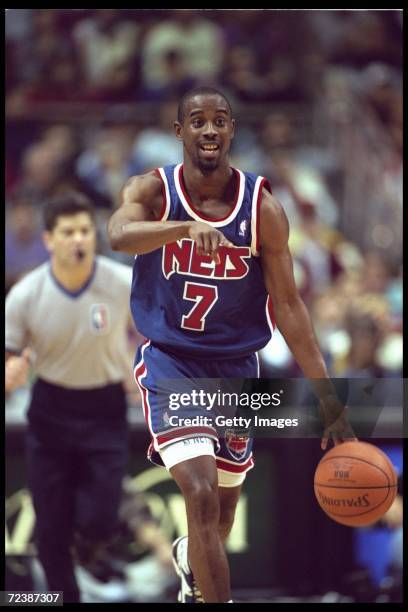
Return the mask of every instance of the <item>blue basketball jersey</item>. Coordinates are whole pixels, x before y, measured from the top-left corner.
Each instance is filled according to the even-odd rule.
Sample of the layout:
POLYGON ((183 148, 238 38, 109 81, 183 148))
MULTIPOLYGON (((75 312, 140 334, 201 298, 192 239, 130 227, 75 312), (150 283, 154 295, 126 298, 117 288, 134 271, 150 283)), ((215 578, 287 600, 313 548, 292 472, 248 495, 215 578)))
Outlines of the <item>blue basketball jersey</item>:
POLYGON ((141 334, 163 350, 188 357, 224 359, 248 355, 264 347, 270 339, 274 325, 272 304, 265 287, 259 254, 259 212, 263 186, 270 190, 270 185, 265 178, 233 168, 237 186, 234 205, 226 217, 219 219, 209 219, 195 209, 185 189, 183 178, 183 165, 179 164, 157 169, 156 172, 163 182, 163 207, 160 220, 195 221, 205 222, 220 230, 235 247, 220 247, 220 262, 216 263, 208 256, 198 256, 195 242, 188 237, 166 245, 150 253, 136 256, 134 264, 131 297, 131 310, 136 325, 141 334))

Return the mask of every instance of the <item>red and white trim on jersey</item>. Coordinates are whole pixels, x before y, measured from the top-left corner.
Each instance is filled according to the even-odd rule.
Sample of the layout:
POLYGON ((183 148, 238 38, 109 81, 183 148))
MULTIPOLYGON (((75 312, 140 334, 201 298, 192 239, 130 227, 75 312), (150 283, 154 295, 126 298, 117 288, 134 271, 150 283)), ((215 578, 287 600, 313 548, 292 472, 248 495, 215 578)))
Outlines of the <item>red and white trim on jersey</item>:
POLYGON ((251 243, 251 251, 254 256, 260 256, 260 209, 262 198, 262 192, 264 187, 271 192, 270 182, 262 176, 258 176, 256 180, 252 198, 251 215, 251 234, 252 238, 251 243))
POLYGON ((206 222, 216 228, 225 226, 232 222, 238 214, 242 204, 245 190, 245 176, 243 172, 235 168, 231 168, 238 175, 238 186, 234 203, 232 208, 228 215, 221 219, 214 219, 207 217, 195 209, 185 189, 183 178, 183 165, 179 164, 174 169, 174 181, 178 196, 185 210, 191 217, 197 221, 206 222))
POLYGON ((239 463, 235 462, 222 458, 216 457, 216 463, 217 469, 229 472, 237 473, 241 473, 246 472, 253 468, 254 464, 253 458, 251 453, 249 457, 245 463, 239 463))
POLYGON ((134 369, 134 377, 141 393, 144 416, 151 436, 154 450, 158 451, 171 443, 190 438, 200 436, 206 436, 211 438, 216 442, 217 448, 219 445, 218 436, 215 428, 203 426, 194 426, 176 427, 161 433, 155 434, 153 430, 151 418, 151 408, 149 398, 149 391, 142 381, 147 375, 147 368, 144 359, 144 352, 150 345, 150 340, 146 340, 141 351, 141 357, 134 369))
POLYGON ((272 300, 269 295, 267 297, 265 309, 266 313, 266 318, 272 334, 275 329, 276 327, 275 315, 274 317, 273 303, 272 300))
POLYGON ((152 429, 150 404, 149 406, 148 389, 142 385, 142 379, 147 376, 147 370, 144 361, 144 352, 150 345, 150 340, 146 340, 142 347, 141 354, 141 359, 136 365, 134 369, 134 377, 137 384, 141 393, 143 409, 145 420, 148 426, 153 441, 155 441, 155 435, 152 429))
POLYGON ((163 168, 158 168, 153 172, 161 179, 162 183, 162 188, 163 204, 160 215, 158 221, 166 221, 169 215, 170 211, 170 195, 168 183, 166 175, 163 168))

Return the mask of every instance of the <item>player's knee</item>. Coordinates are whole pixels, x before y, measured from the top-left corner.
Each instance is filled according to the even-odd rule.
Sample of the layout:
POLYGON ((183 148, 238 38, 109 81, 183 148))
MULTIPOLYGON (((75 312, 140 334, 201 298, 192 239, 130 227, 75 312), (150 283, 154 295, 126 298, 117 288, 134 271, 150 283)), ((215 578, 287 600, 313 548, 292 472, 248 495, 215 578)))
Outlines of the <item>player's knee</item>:
POLYGON ((207 481, 203 480, 191 484, 184 493, 188 515, 194 522, 197 527, 203 527, 213 525, 219 521, 219 500, 216 486, 207 481))

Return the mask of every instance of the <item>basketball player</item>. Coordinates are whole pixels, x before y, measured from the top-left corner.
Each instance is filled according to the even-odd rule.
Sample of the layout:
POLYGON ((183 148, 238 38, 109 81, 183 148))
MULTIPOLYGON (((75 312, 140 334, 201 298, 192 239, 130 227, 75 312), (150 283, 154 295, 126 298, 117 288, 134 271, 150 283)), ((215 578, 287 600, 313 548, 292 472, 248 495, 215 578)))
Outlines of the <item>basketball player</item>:
POLYGON ((182 378, 253 378, 258 376, 257 352, 270 340, 272 326, 277 325, 306 376, 327 381, 316 385, 327 424, 322 445, 326 446, 329 435, 333 435, 336 443, 352 435, 331 384, 305 307, 296 289, 288 243, 288 222, 283 209, 272 195, 269 180, 231 167, 228 158, 235 127, 230 105, 224 95, 211 88, 199 88, 186 94, 180 101, 178 119, 174 124, 176 138, 183 142, 184 160, 182 164, 161 168, 130 179, 123 189, 122 204, 109 221, 110 242, 113 249, 136 255, 130 307, 137 327, 148 340, 138 352, 135 364, 135 377, 143 395, 145 415, 152 437, 148 458, 167 468, 181 490, 186 504, 189 537, 179 538, 174 544, 175 567, 181 578, 180 602, 231 602, 228 562, 223 545, 232 527, 236 505, 246 473, 253 465, 251 441, 231 436, 219 439, 214 427, 204 425, 169 428, 163 415, 167 407, 160 400, 160 381, 182 378))
POLYGON ((79 593, 75 578, 71 550, 75 537, 80 546, 80 560, 89 555, 114 535, 117 524, 117 511, 121 496, 121 486, 127 464, 127 436, 126 403, 123 381, 127 373, 128 350, 127 341, 131 268, 101 256, 95 256, 96 234, 93 209, 85 197, 75 192, 63 195, 47 204, 44 211, 45 232, 44 241, 50 253, 50 261, 38 267, 13 286, 6 298, 6 389, 10 391, 27 382, 31 359, 37 376, 33 389, 28 413, 27 454, 28 479, 36 515, 36 540, 39 558, 45 571, 49 590, 64 591, 64 601, 79 602, 79 593))

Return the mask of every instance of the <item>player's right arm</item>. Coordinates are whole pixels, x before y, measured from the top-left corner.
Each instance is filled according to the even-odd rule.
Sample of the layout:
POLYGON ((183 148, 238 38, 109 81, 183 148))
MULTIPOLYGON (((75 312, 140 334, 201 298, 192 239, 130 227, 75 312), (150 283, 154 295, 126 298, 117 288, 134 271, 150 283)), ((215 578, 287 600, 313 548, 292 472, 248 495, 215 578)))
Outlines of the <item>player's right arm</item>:
POLYGON ((142 254, 151 252, 166 244, 185 238, 189 238, 197 242, 197 251, 199 255, 209 254, 217 261, 219 246, 233 246, 224 236, 221 232, 206 223, 194 221, 159 221, 163 204, 161 180, 153 173, 143 175, 132 177, 125 185, 121 193, 121 205, 112 215, 108 224, 108 232, 111 248, 116 251, 121 251, 130 254, 142 254))

